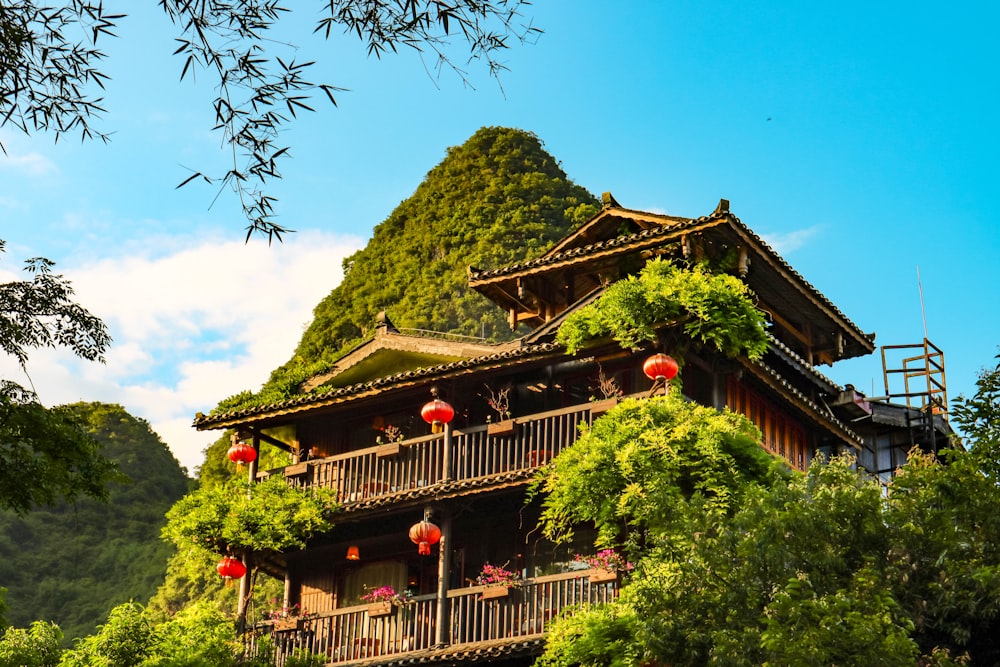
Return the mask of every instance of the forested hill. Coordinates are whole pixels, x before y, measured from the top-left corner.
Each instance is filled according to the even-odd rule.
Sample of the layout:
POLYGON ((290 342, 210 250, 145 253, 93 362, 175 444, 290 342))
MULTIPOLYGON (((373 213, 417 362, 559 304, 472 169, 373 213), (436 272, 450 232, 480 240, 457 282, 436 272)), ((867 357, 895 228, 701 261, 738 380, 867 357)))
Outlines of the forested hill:
POLYGON ((412 196, 400 203, 385 221, 376 226, 370 243, 344 261, 345 277, 314 310, 314 318, 288 363, 274 371, 260 396, 241 395, 225 401, 218 409, 230 409, 246 402, 269 402, 289 397, 303 379, 325 368, 348 348, 372 332, 377 314, 384 309, 397 327, 427 329, 502 340, 511 338, 504 313, 477 293, 467 290, 467 266, 496 267, 538 256, 570 230, 590 218, 598 209, 597 198, 570 180, 534 134, 515 129, 490 127, 480 129, 462 145, 448 149, 445 159, 431 170, 412 196))
POLYGON ((108 504, 84 498, 73 504, 39 509, 19 518, 11 513, 0 513, 0 586, 8 588, 6 621, 19 628, 39 619, 57 622, 68 640, 93 633, 97 624, 102 623, 113 606, 133 599, 145 603, 155 592, 163 577, 172 548, 159 537, 166 511, 188 491, 190 481, 173 455, 145 421, 131 416, 121 406, 98 403, 79 403, 69 406, 81 423, 102 445, 103 454, 116 462, 132 482, 111 485, 108 504))

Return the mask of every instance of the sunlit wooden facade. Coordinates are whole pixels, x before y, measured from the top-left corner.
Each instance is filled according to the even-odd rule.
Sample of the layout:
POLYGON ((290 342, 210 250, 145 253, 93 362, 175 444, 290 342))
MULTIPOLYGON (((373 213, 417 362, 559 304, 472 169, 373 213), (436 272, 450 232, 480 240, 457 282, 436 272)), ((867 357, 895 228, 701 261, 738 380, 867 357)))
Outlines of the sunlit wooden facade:
MULTIPOLYGON (((540 652, 547 622, 567 606, 611 600, 621 582, 599 580, 573 557, 593 550, 588 531, 582 529, 575 544, 555 546, 542 539, 535 528, 539 507, 525 503, 525 490, 535 471, 576 441, 581 423, 590 423, 608 408, 600 383, 611 379, 623 395, 646 396, 652 384, 642 373, 642 362, 654 349, 630 351, 605 341, 571 357, 552 339, 565 314, 599 296, 602 287, 637 270, 651 257, 731 259, 732 271, 749 284, 769 321, 770 349, 761 361, 725 358, 697 345, 686 346, 680 386, 691 401, 744 413, 761 429, 765 449, 802 471, 818 453, 854 452, 861 463, 878 460, 879 434, 865 418, 870 404, 825 377, 815 366, 874 352, 874 335, 864 333, 728 210, 724 200, 710 216, 688 219, 623 209, 607 195, 603 211, 536 261, 488 270, 469 268, 469 285, 507 311, 511 325, 533 328, 519 340, 497 346, 469 340, 419 338, 395 330, 385 318, 374 337, 312 385, 314 391, 280 404, 196 418, 198 429, 234 429, 256 447, 275 446, 288 451, 289 466, 253 474, 285 476, 289 484, 335 489, 342 506, 337 526, 303 551, 277 555, 262 565, 266 572, 284 580, 287 600, 309 611, 308 618, 258 622, 254 631, 274 637, 278 665, 296 647, 325 655, 331 664, 457 664, 475 660, 524 663, 540 652), (504 597, 490 598, 474 581, 484 563, 506 564, 522 576, 524 584, 504 597), (382 615, 360 601, 365 588, 387 585, 413 593, 413 602, 382 615), (442 528, 442 541, 429 556, 420 556, 406 532, 427 513, 442 528), (453 422, 435 433, 419 416, 433 389, 456 409, 453 422), (510 415, 493 413, 487 401, 506 391, 510 415), (402 372, 364 376, 365 364, 384 369, 395 361, 402 372)), ((656 351, 667 351, 678 333, 666 328, 656 351)))

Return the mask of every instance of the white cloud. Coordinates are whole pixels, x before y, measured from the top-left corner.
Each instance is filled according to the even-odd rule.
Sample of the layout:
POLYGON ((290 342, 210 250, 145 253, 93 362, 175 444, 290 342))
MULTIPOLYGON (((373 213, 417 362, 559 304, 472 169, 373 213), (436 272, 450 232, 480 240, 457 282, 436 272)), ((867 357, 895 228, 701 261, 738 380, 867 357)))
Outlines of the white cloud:
MULTIPOLYGON (((154 257, 155 244, 144 254, 104 258, 75 267, 62 262, 57 268, 72 281, 78 301, 105 321, 115 339, 105 365, 80 361, 64 350, 40 350, 31 355, 29 372, 42 401, 48 405, 82 400, 118 403, 134 415, 147 419, 182 464, 192 470, 201 463, 203 448, 218 438, 218 432, 200 433, 189 427, 196 411, 209 411, 219 400, 244 389, 258 389, 274 368, 289 359, 316 304, 340 281, 342 259, 360 246, 361 239, 304 231, 292 236, 283 244, 269 247, 263 242, 196 240, 186 247, 154 257)), ((24 376, 8 363, 0 368, 1 376, 24 382, 24 376)))
POLYGON ((783 233, 767 233, 761 234, 762 238, 780 255, 784 255, 789 254, 809 243, 813 237, 817 236, 823 229, 823 225, 815 225, 807 228, 783 233))
POLYGON ((59 170, 56 164, 46 156, 37 152, 32 152, 21 154, 17 154, 10 152, 0 162, 0 169, 6 168, 19 174, 35 177, 40 176, 46 176, 57 173, 59 170))

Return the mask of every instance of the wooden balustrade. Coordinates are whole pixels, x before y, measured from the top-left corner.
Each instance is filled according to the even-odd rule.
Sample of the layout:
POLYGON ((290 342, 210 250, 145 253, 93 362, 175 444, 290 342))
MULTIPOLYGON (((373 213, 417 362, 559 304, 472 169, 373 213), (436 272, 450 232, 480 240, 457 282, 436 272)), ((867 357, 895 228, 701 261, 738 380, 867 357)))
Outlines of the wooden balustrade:
POLYGON ((577 440, 579 422, 592 422, 591 403, 516 418, 517 427, 511 434, 490 435, 486 425, 452 431, 450 470, 444 470, 444 434, 435 434, 372 447, 301 464, 271 471, 262 474, 285 474, 291 484, 304 487, 320 487, 337 489, 339 501, 346 504, 450 481, 481 479, 506 473, 531 470, 546 464, 564 448, 577 440))
MULTIPOLYGON (((420 596, 404 607, 394 607, 389 616, 372 617, 366 605, 350 607, 300 619, 298 623, 284 627, 277 621, 264 621, 255 627, 248 646, 251 656, 267 649, 261 637, 268 637, 274 651, 273 665, 281 667, 288 655, 299 650, 326 655, 330 664, 346 663, 436 648, 437 599, 433 596, 420 596)), ((486 587, 478 586, 453 590, 448 593, 448 646, 510 640, 544 633, 548 622, 565 609, 584 604, 607 604, 617 593, 618 581, 591 583, 587 570, 529 579, 503 597, 486 598, 483 594, 486 587)))

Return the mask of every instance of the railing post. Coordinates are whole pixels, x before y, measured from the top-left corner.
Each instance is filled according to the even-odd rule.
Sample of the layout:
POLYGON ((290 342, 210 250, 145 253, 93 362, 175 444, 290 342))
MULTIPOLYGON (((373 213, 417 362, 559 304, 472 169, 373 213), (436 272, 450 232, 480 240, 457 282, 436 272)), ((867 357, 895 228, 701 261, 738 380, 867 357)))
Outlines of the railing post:
POLYGON ((452 467, 452 427, 450 423, 445 423, 444 428, 443 445, 444 449, 442 457, 442 481, 445 482, 451 481, 453 476, 452 467))
MULTIPOLYGON (((450 513, 444 510, 441 517, 441 536, 439 544, 438 579, 436 625, 436 645, 443 646, 450 643, 449 618, 448 578, 451 565, 450 558, 452 535, 452 522, 450 513)), ((450 432, 450 427, 446 425, 446 443, 451 439, 447 436, 450 432)))

